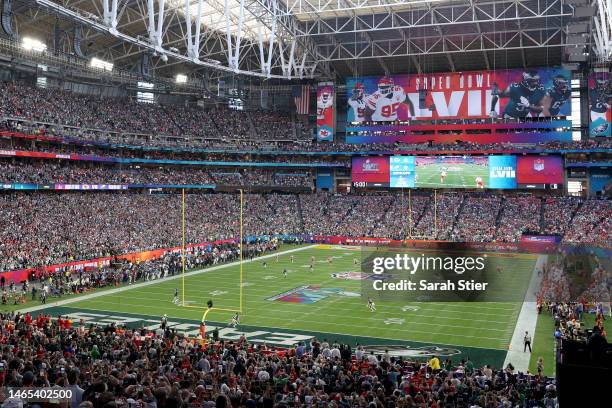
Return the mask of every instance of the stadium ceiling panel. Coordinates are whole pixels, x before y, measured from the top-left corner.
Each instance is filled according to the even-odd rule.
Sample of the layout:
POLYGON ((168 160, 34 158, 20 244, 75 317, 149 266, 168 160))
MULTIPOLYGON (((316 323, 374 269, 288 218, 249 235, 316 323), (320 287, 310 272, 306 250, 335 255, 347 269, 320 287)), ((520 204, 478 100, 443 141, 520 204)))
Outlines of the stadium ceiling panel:
MULTIPOLYGON (((58 22, 65 31, 81 26, 83 48, 86 55, 109 60, 122 67, 136 66, 145 54, 151 55, 151 69, 160 75, 171 76, 176 73, 217 72, 221 75, 234 74, 276 79, 329 78, 370 73, 427 72, 481 68, 498 68, 531 65, 530 52, 544 52, 549 64, 560 64, 566 50, 582 46, 591 39, 568 34, 568 26, 575 14, 576 3, 583 0, 431 0, 82 0, 14 0, 20 33, 44 31, 51 33, 58 22)), ((609 41, 605 29, 609 27, 607 2, 602 1, 599 31, 595 30, 596 49, 607 52, 609 41)))

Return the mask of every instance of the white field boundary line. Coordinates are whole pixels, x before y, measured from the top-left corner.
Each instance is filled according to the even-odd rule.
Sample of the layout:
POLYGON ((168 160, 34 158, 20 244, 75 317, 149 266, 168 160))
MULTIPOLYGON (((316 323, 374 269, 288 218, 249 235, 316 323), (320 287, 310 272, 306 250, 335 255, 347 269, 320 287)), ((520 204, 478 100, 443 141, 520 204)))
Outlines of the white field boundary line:
POLYGON ((539 291, 541 283, 539 278, 538 271, 542 270, 548 259, 548 255, 540 255, 537 259, 523 303, 517 321, 508 351, 504 363, 505 368, 510 362, 514 367, 516 371, 527 372, 531 356, 531 352, 523 352, 524 344, 524 335, 527 331, 531 337, 531 346, 533 347, 538 316, 537 311, 536 302, 527 300, 531 298, 539 291))
MULTIPOLYGON (((77 296, 72 298, 45 304, 17 310, 22 313, 32 312, 46 309, 47 308, 61 306, 86 300, 114 294, 135 289, 149 286, 182 278, 183 274, 180 273, 176 275, 160 279, 123 286, 119 288, 114 289, 97 291, 93 293, 81 296, 77 296)), ((314 248, 319 244, 315 244, 279 252, 275 252, 248 260, 243 260, 243 264, 257 262, 260 260, 314 248)), ((186 277, 214 271, 221 269, 240 265, 240 261, 233 262, 186 272, 184 275, 186 277)))

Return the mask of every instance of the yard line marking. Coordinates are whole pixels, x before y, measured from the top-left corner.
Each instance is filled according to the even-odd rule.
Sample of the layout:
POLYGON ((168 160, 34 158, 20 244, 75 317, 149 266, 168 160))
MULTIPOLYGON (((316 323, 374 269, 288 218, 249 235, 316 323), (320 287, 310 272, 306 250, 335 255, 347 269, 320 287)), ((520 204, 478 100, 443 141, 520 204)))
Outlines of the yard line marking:
MULTIPOLYGON (((142 282, 136 284, 123 286, 115 289, 97 291, 93 293, 68 299, 22 309, 16 309, 23 313, 32 312, 46 309, 50 307, 61 306, 81 301, 122 292, 158 284, 164 282, 168 282, 182 277, 182 273, 172 276, 157 280, 142 282)), ((295 248, 280 252, 276 252, 256 258, 243 260, 244 264, 255 262, 259 260, 301 251, 315 247, 317 245, 309 245, 298 248, 295 248)), ((185 273, 185 277, 197 275, 221 269, 240 265, 240 261, 237 261, 229 263, 195 270, 185 273)))
MULTIPOLYGON (((302 322, 316 323, 321 324, 320 320, 316 321, 304 320, 302 317, 308 316, 320 313, 322 312, 323 307, 318 308, 307 312, 302 312, 292 311, 291 313, 294 319, 297 317, 302 322)), ((437 323, 433 323, 425 321, 411 321, 411 324, 415 325, 440 327, 441 325, 437 323)), ((116 301, 99 299, 94 302, 107 305, 117 305, 116 301)), ((370 321, 372 317, 376 317, 376 314, 372 314, 368 317, 351 316, 351 319, 370 321)), ((466 329, 466 325, 458 325, 444 324, 443 328, 449 328, 466 329)), ((259 317, 263 317, 267 319, 277 320, 282 319, 286 319, 286 317, 280 317, 278 318, 259 313, 259 317)), ((140 308, 158 309, 159 305, 148 305, 138 304, 139 309, 140 308)), ((325 317, 334 317, 339 318, 346 317, 346 315, 338 315, 325 312, 325 317)), ((506 332, 506 329, 492 328, 487 328, 486 331, 506 332)), ((334 323, 334 325, 341 326, 355 327, 355 324, 350 324, 334 323)), ((185 310, 179 306, 172 311, 185 310)), ((336 302, 344 299, 340 297, 334 300, 336 302)), ((483 327, 468 327, 474 329, 479 329, 483 327)), ((427 333, 425 330, 420 333, 427 333)), ((494 338, 499 340, 499 337, 494 338)))
MULTIPOLYGON (((297 328, 282 326, 272 326, 252 325, 254 327, 267 328, 277 330, 296 330, 306 332, 317 332, 333 334, 344 336, 368 337, 375 338, 371 336, 366 336, 348 333, 343 333, 323 331, 316 329, 311 329, 297 328)), ((412 341, 416 342, 438 344, 456 347, 465 347, 491 350, 499 350, 504 348, 497 348, 466 345, 460 345, 428 340, 421 340, 411 339, 407 336, 400 339, 396 338, 384 338, 382 337, 377 339, 404 341, 412 341)), ((457 337, 472 339, 481 339, 498 341, 500 337, 488 337, 477 335, 476 336, 455 333, 451 334, 438 333, 442 336, 457 337)), ((391 329, 386 327, 384 330, 402 333, 432 334, 432 331, 420 331, 408 328, 404 329, 391 329)), ((81 312, 92 311, 103 312, 112 317, 114 313, 104 309, 87 308, 74 309, 81 312)), ((285 317, 270 317, 271 320, 281 320, 287 323, 288 319, 285 317)), ((300 320, 300 323, 311 323, 320 324, 320 321, 300 320)), ((335 326, 355 327, 351 324, 348 324, 336 323, 335 326)), ((114 312, 120 315, 131 314, 128 312, 114 312)), ((370 320, 378 321, 374 313, 370 320)), ((221 323, 211 321, 210 324, 221 323)), ((70 316, 70 313, 66 313, 65 316, 70 316)), ((488 331, 488 329, 483 327, 483 330, 488 331)), ((181 318, 188 320, 188 318, 181 318)), ((152 318, 154 316, 148 316, 152 318)), ((173 316, 180 318, 179 316, 173 316)), ((198 320, 192 320, 195 322, 198 320)), ((251 326, 247 324, 244 325, 251 326)))
MULTIPOLYGON (((419 318, 432 318, 444 320, 452 320, 482 323, 495 323, 504 324, 508 321, 499 321, 488 319, 478 319, 444 316, 437 314, 427 314, 417 313, 412 315, 419 318)), ((286 306, 283 302, 272 302, 262 299, 263 300, 252 301, 247 300, 247 303, 251 302, 251 307, 256 302, 262 305, 266 305, 269 311, 272 308, 286 306)), ((394 312, 388 312, 377 310, 377 314, 382 315, 396 316, 404 314, 399 306, 380 305, 381 307, 396 309, 394 312)), ((349 298, 338 296, 319 305, 318 309, 330 307, 339 300, 347 301, 349 298)), ((150 301, 152 297, 144 297, 130 296, 128 300, 133 300, 150 301)), ((477 315, 478 313, 464 311, 455 311, 458 313, 464 314, 477 315)), ((325 315, 329 317, 344 317, 344 315, 339 315, 326 313, 325 315)), ((491 316, 489 315, 499 316, 499 314, 487 313, 480 315, 491 316)), ((315 314, 313 312, 304 312, 303 315, 315 314)), ((452 310, 444 310, 444 313, 455 312, 452 310)), ((117 304, 117 301, 112 301, 111 304, 117 304)), ((130 302, 126 302, 126 306, 130 304, 130 302)), ((503 331, 498 329, 490 329, 493 330, 503 331)), ((515 314, 512 314, 507 317, 511 317, 515 314)), ((139 302, 138 304, 139 308, 141 305, 139 302)), ((420 309, 421 311, 428 309, 420 309)), ((302 312, 295 312, 296 314, 302 312)))

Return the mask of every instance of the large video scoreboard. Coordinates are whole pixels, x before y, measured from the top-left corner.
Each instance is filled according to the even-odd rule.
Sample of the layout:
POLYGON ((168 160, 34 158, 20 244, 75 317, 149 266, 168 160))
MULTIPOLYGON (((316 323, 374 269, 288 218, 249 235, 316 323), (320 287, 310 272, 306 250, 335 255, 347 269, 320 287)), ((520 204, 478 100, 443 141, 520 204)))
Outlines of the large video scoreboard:
POLYGON ((481 156, 397 156, 354 157, 352 163, 352 182, 355 187, 425 188, 502 189, 533 189, 558 188, 564 181, 562 160, 560 156, 525 156, 503 155, 481 156))

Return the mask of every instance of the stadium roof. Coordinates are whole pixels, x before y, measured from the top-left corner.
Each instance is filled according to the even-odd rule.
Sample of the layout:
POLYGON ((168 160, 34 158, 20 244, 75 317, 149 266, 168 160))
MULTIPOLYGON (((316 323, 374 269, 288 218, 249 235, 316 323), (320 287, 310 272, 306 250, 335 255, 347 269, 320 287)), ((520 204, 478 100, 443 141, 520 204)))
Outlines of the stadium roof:
POLYGON ((389 73, 457 71, 486 68, 493 69, 561 64, 568 52, 587 53, 591 46, 592 17, 577 15, 576 10, 584 0, 283 0, 12 0, 19 35, 42 36, 50 47, 58 48, 65 52, 74 52, 75 27, 80 27, 81 51, 87 58, 94 56, 114 62, 117 67, 138 68, 144 55, 150 55, 150 69, 160 76, 173 76, 178 73, 240 74, 272 78, 342 78, 347 76, 389 73), (585 26, 577 34, 574 25, 579 23, 585 26), (158 13, 161 5, 165 13, 158 13))

